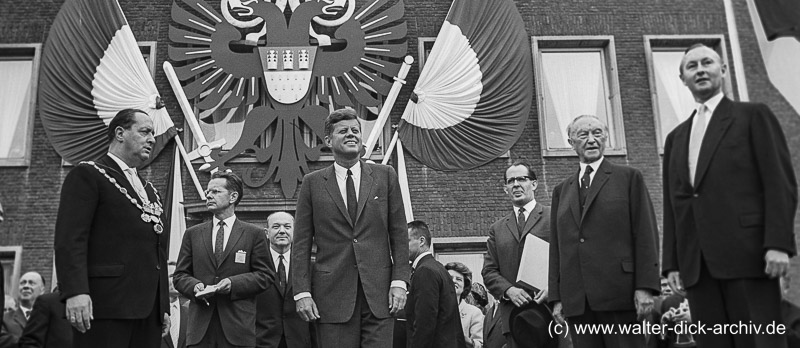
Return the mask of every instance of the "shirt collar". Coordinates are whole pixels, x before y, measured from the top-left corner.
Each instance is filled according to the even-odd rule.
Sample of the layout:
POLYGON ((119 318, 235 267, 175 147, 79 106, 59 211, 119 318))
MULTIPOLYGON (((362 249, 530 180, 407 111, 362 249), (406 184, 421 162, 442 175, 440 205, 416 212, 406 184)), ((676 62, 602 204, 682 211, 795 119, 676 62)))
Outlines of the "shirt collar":
MULTIPOLYGON (((524 208, 526 213, 528 213, 532 212, 536 205, 536 201, 535 198, 530 201, 531 202, 526 203, 523 207, 524 208)), ((519 207, 514 206, 513 208, 514 210, 515 215, 518 215, 519 213, 519 207)))
POLYGON ((710 118, 716 108, 721 101, 724 96, 724 95, 720 90, 720 92, 703 103, 697 103, 696 106, 696 110, 699 110, 702 105, 704 105, 708 108, 708 112, 707 116, 710 118))
POLYGON ((124 172, 128 169, 133 169, 135 174, 137 173, 136 169, 134 168, 129 167, 124 161, 117 156, 113 154, 110 152, 106 153, 111 159, 115 161, 123 172, 124 172))
POLYGON ((272 258, 277 269, 279 257, 280 255, 284 255, 284 259, 288 266, 288 263, 290 259, 291 253, 291 249, 289 249, 285 252, 282 254, 279 253, 270 247, 270 252, 272 256, 272 258))
MULTIPOLYGON (((232 216, 227 218, 222 221, 224 221, 227 228, 231 228, 235 222, 236 216, 234 213, 232 216)), ((213 218, 213 226, 215 229, 218 225, 220 220, 218 218, 214 217, 213 218)))
POLYGON ((580 162, 580 170, 581 176, 585 171, 586 166, 591 166, 593 170, 593 174, 597 172, 604 159, 604 156, 601 156, 600 159, 599 159, 594 162, 590 163, 586 163, 580 162))
POLYGON ((360 174, 361 170, 361 165, 360 161, 358 161, 350 168, 346 168, 342 166, 335 162, 334 163, 334 169, 337 175, 341 176, 346 178, 347 174, 347 170, 350 169, 352 172, 354 176, 360 174))
POLYGON ((432 255, 432 253, 429 249, 429 251, 424 252, 417 256, 412 264, 412 268, 415 269, 422 258, 427 255, 432 255))

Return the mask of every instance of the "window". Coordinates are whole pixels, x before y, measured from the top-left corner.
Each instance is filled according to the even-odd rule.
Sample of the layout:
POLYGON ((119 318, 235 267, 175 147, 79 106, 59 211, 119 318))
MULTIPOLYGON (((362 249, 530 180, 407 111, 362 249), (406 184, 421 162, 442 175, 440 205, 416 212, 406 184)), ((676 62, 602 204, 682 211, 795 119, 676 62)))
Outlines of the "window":
POLYGON ((427 58, 429 56, 432 49, 435 41, 435 37, 419 37, 418 40, 419 70, 421 72, 427 58))
MULTIPOLYGON (((685 49, 696 43, 702 43, 716 50, 722 58, 723 63, 727 63, 724 40, 722 35, 712 35, 708 36, 644 36, 647 63, 649 70, 649 79, 659 154, 663 154, 663 148, 666 137, 676 126, 688 118, 692 113, 695 107, 695 101, 689 90, 683 83, 679 76, 679 68, 685 49)), ((723 82, 723 90, 726 95, 732 95, 730 72, 723 82)))
POLYGON ((4 81, 0 86, 0 166, 26 166, 30 165, 32 144, 34 113, 35 107, 41 44, 0 44, 0 81, 4 81))
POLYGON ((5 294, 13 296, 15 298, 17 297, 19 284, 18 280, 21 275, 20 271, 21 265, 21 260, 22 246, 0 246, 0 265, 3 269, 3 273, 4 279, 2 279, 4 286, 5 294))
POLYGON ((608 125, 610 134, 606 147, 606 155, 625 155, 626 151, 621 103, 620 99, 613 36, 591 36, 587 37, 560 36, 556 37, 536 37, 532 38, 536 80, 540 133, 542 141, 543 156, 575 156, 567 140, 566 127, 576 116, 588 114, 597 116, 608 125))
POLYGON ((157 50, 156 52, 157 42, 155 41, 143 41, 138 43, 138 45, 142 54, 144 58, 149 71, 150 71, 152 77, 155 79, 156 66, 157 60, 156 56, 157 50))

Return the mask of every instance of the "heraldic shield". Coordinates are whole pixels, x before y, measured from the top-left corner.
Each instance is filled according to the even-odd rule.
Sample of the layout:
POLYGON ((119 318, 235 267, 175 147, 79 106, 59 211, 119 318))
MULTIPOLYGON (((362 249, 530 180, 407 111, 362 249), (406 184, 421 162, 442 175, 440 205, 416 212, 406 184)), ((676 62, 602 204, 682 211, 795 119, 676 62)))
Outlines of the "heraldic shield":
POLYGON ((267 90, 270 96, 280 103, 285 104, 293 104, 304 98, 309 90, 312 79, 312 72, 316 55, 317 46, 285 46, 283 47, 258 47, 261 62, 263 69, 267 90))

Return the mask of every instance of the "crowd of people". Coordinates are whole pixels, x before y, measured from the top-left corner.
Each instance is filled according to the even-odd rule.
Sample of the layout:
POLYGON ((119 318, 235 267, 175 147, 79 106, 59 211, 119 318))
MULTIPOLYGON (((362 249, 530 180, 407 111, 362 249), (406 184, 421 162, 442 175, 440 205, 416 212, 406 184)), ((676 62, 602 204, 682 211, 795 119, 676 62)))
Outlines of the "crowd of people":
POLYGON ((490 227, 482 275, 486 286, 473 282, 473 271, 460 262, 438 263, 432 251, 432 233, 424 221, 406 221, 397 174, 391 167, 362 160, 361 125, 353 108, 335 110, 325 119, 324 140, 333 153, 334 164, 304 176, 294 214, 279 211, 268 216, 266 229, 238 219, 235 212, 244 195, 242 180, 232 172, 214 172, 204 193, 212 219, 186 230, 176 263, 167 263, 164 209, 158 191, 135 170, 150 157, 154 142, 152 120, 141 110, 123 110, 109 123, 109 152, 99 160, 79 163, 64 179, 55 233, 55 259, 59 279, 58 290, 44 295, 45 281, 37 272, 22 275, 17 307, 5 314, 0 346, 41 347, 337 347, 470 347, 474 348, 565 347, 785 347, 798 341, 790 334, 743 334, 653 335, 613 332, 551 335, 552 325, 631 324, 647 320, 671 325, 699 320, 709 325, 739 323, 765 324, 783 322, 793 306, 782 299, 779 279, 788 275, 790 257, 796 254, 793 228, 797 201, 797 185, 785 137, 775 116, 764 104, 735 102, 722 95, 722 82, 728 71, 715 51, 700 44, 687 49, 677 72, 698 103, 696 111, 667 136, 664 152, 663 179, 664 206, 663 261, 659 261, 659 238, 655 212, 642 172, 603 157, 609 133, 604 121, 593 115, 578 115, 565 129, 578 161, 575 172, 553 188, 551 207, 536 202, 537 174, 530 164, 515 160, 503 173, 503 187, 513 209, 490 227), (548 285, 536 288, 517 281, 527 238, 538 238, 549 243, 548 285))

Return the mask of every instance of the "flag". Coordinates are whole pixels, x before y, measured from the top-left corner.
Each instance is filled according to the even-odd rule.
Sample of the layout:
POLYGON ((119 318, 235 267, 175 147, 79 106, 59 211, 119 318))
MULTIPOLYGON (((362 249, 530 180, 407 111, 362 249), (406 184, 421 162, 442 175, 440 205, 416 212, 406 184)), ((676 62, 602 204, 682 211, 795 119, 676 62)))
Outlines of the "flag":
POLYGON ((152 77, 130 28, 116 0, 67 0, 61 8, 54 21, 43 49, 38 99, 41 118, 49 140, 57 152, 69 163, 98 159, 108 151, 107 131, 109 123, 119 110, 130 108, 140 109, 148 113, 153 120, 157 143, 148 161, 152 161, 177 132, 162 102, 152 77))
POLYGON ((168 261, 177 261, 182 241, 183 235, 186 229, 186 216, 183 201, 184 201, 180 162, 181 158, 178 147, 176 146, 173 160, 171 164, 170 178, 167 190, 168 195, 165 200, 164 205, 166 214, 165 218, 169 223, 168 228, 169 234, 168 261))
POLYGON ((796 0, 755 0, 755 4, 761 20, 767 39, 771 41, 783 36, 794 37, 800 41, 800 1, 796 0))
POLYGON ((398 130, 400 139, 410 153, 427 166, 439 170, 463 170, 480 166, 507 152, 520 136, 527 121, 533 96, 533 69, 529 38, 522 19, 512 0, 454 0, 423 69, 413 94, 403 114, 398 130))

